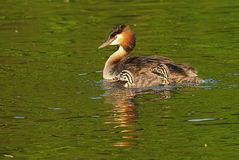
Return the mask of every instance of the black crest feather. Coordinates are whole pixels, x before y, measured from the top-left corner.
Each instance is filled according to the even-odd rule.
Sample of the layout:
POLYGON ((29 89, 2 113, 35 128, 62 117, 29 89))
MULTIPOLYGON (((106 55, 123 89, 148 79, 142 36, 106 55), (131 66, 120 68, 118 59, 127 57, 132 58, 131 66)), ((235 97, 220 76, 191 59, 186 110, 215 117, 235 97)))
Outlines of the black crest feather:
POLYGON ((118 25, 117 25, 113 27, 111 32, 110 35, 111 38, 118 34, 119 34, 128 26, 124 24, 120 24, 118 25))

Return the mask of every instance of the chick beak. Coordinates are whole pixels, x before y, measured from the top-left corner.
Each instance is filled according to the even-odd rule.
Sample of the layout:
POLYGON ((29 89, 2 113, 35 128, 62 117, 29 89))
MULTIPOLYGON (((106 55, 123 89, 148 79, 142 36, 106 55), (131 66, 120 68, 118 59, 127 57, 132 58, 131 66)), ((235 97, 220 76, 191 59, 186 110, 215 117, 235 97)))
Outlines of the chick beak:
POLYGON ((111 44, 116 38, 117 37, 110 38, 110 37, 106 40, 108 41, 106 41, 97 48, 100 49, 105 47, 111 44))

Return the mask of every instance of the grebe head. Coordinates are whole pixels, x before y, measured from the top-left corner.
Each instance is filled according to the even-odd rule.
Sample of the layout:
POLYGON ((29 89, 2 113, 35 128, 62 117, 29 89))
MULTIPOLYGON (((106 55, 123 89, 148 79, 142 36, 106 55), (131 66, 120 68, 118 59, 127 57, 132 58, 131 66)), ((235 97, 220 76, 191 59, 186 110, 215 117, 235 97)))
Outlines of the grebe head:
POLYGON ((103 44, 99 46, 99 50, 101 48, 103 48, 109 45, 114 45, 121 46, 123 47, 125 51, 129 52, 133 50, 136 44, 136 41, 134 33, 131 31, 130 27, 124 24, 120 24, 122 25, 117 25, 113 27, 111 32, 107 40, 103 44))

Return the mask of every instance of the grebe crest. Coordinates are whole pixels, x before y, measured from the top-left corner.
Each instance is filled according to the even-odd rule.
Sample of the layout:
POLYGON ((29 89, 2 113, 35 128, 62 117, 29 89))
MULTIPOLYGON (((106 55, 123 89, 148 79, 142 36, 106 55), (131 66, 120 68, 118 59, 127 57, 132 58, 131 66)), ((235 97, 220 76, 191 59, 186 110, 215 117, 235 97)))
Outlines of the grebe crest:
POLYGON ((108 38, 99 48, 103 48, 109 45, 117 45, 118 47, 121 46, 123 47, 125 51, 129 53, 130 52, 133 50, 136 44, 136 39, 134 34, 128 25, 122 24, 121 24, 113 27, 108 38))

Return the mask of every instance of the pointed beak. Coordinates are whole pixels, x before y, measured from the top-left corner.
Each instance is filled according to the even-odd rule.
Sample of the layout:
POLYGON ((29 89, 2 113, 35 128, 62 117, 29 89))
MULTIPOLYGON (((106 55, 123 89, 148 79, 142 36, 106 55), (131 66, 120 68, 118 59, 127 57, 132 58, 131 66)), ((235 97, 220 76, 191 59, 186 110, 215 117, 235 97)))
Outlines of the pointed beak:
POLYGON ((108 40, 106 41, 97 48, 100 49, 105 47, 111 44, 116 38, 117 37, 112 37, 114 38, 108 38, 108 40))

